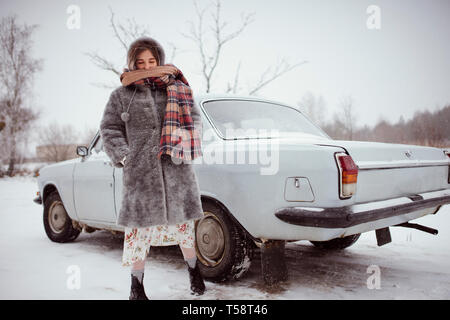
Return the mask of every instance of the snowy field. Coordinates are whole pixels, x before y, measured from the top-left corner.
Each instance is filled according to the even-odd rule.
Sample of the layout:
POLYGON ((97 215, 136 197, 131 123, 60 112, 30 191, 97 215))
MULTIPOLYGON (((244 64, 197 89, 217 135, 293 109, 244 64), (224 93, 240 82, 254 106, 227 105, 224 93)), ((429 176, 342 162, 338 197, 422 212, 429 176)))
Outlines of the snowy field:
MULTIPOLYGON (((315 249, 307 240, 287 244, 286 256, 289 272, 289 279, 274 290, 264 288, 260 275, 260 257, 258 252, 248 273, 238 281, 222 284, 206 282, 207 291, 203 296, 193 298, 199 300, 228 299, 450 299, 450 206, 446 205, 436 216, 427 216, 414 221, 439 230, 439 234, 435 236, 412 229, 393 227, 391 231, 393 242, 381 247, 377 246, 374 232, 363 234, 357 243, 344 251, 328 253, 315 249), (368 280, 376 275, 373 270, 379 270, 379 288, 369 289, 368 280)), ((0 236, 0 299, 128 299, 130 283, 130 268, 121 266, 123 238, 122 234, 114 235, 106 231, 98 231, 91 234, 82 233, 74 243, 60 244, 52 242, 46 236, 42 221, 42 207, 32 202, 38 188, 34 178, 30 177, 0 178, 0 197, 2 204, 0 211, 0 222, 2 229, 0 236), (79 270, 79 283, 70 281, 79 270)), ((147 260, 144 281, 147 294, 152 299, 193 299, 189 292, 188 274, 178 247, 153 247, 147 260)))

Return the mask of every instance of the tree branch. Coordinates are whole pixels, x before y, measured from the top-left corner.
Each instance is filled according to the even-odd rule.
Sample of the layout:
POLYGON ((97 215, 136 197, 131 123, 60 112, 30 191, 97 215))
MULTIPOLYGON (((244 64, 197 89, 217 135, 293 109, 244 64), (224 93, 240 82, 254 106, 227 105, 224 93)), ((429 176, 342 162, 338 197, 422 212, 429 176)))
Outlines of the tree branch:
POLYGON ((249 95, 251 95, 258 91, 268 84, 281 76, 286 73, 292 70, 300 65, 307 63, 307 61, 305 61, 292 65, 292 66, 287 63, 283 58, 282 60, 276 67, 274 71, 271 76, 267 79, 265 79, 266 76, 269 72, 271 68, 269 67, 263 74, 256 85, 253 89, 249 91, 249 95), (284 68, 283 64, 285 64, 284 68))

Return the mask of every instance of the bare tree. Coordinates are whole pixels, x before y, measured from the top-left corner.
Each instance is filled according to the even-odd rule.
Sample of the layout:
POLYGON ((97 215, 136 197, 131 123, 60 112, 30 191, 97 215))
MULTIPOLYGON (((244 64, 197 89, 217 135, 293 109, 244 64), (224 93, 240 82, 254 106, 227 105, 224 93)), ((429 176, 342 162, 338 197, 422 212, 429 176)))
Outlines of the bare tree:
POLYGON ((82 145, 88 146, 91 142, 92 140, 95 136, 98 130, 97 128, 88 128, 84 130, 83 129, 83 133, 80 137, 80 141, 78 142, 82 145))
MULTIPOLYGON (((392 143, 397 143, 423 145, 445 148, 450 148, 450 104, 441 109, 431 112, 427 110, 423 111, 416 111, 412 119, 405 121, 402 115, 397 122, 392 124, 381 115, 376 124, 371 128, 367 125, 357 129, 353 124, 353 139, 365 141, 374 141, 392 143)), ((348 125, 343 122, 345 117, 343 111, 342 114, 335 113, 333 121, 326 125, 324 129, 329 135, 335 139, 349 139, 349 134, 348 125)))
MULTIPOLYGON (((138 24, 134 19, 127 19, 127 25, 115 21, 115 15, 110 6, 109 8, 111 15, 110 20, 110 24, 115 38, 119 43, 125 55, 131 43, 138 38, 145 36, 150 36, 149 28, 150 27, 138 24)), ((100 69, 112 72, 118 76, 123 72, 122 67, 117 67, 113 61, 108 58, 103 56, 96 52, 85 52, 84 54, 88 56, 95 65, 100 69)), ((176 54, 177 48, 173 43, 169 43, 171 50, 169 61, 173 61, 176 54)), ((94 83, 95 86, 111 89, 117 87, 117 84, 106 84, 94 83)))
POLYGON ((347 131, 345 127, 345 125, 342 121, 340 116, 338 113, 334 113, 333 118, 332 120, 323 127, 323 129, 328 135, 334 139, 341 140, 346 139, 347 131))
POLYGON ((326 124, 326 108, 324 99, 321 95, 316 98, 313 93, 308 91, 297 104, 301 111, 305 112, 312 121, 320 127, 324 127, 326 124))
POLYGON ((363 125, 363 126, 357 129, 354 133, 354 140, 361 141, 374 141, 374 138, 372 133, 372 129, 366 124, 363 125))
POLYGON ((250 95, 254 94, 265 86, 272 82, 286 73, 292 70, 296 67, 301 65, 307 63, 307 61, 303 61, 292 65, 284 58, 273 67, 269 66, 262 74, 254 87, 248 91, 250 95))
MULTIPOLYGON (((217 67, 225 44, 238 37, 252 21, 254 13, 246 14, 241 14, 241 23, 234 31, 225 33, 225 28, 229 22, 222 21, 221 12, 221 0, 214 0, 214 7, 211 11, 212 24, 210 28, 212 32, 212 39, 205 38, 207 34, 204 28, 205 20, 205 14, 209 5, 201 9, 197 6, 197 1, 194 0, 195 11, 197 22, 187 21, 190 26, 188 33, 182 33, 183 36, 193 41, 196 45, 200 54, 201 66, 201 72, 206 84, 206 92, 210 92, 211 90, 214 73, 217 67), (208 43, 214 43, 214 46, 208 47, 208 43)), ((263 72, 258 81, 254 81, 254 86, 248 89, 248 93, 252 95, 279 77, 298 66, 307 62, 305 61, 292 65, 283 58, 273 67, 269 67, 263 72)), ((238 90, 238 84, 240 68, 240 62, 239 62, 233 84, 228 83, 225 91, 236 93, 238 90)))
POLYGON ((233 83, 233 85, 231 85, 229 81, 227 84, 227 88, 225 92, 227 93, 231 93, 230 92, 234 94, 241 90, 238 87, 239 75, 240 71, 241 61, 239 61, 235 75, 233 83))
POLYGON ((354 101, 351 96, 347 96, 342 98, 340 104, 339 103, 340 112, 338 115, 340 121, 344 126, 346 133, 346 139, 352 140, 354 137, 354 131, 356 127, 356 121, 357 117, 355 112, 354 101))
POLYGON ((373 139, 374 141, 385 142, 395 142, 396 137, 394 135, 395 130, 394 126, 389 123, 390 122, 386 120, 382 117, 381 116, 374 127, 373 126, 372 133, 373 139))
POLYGON ((27 139, 32 123, 38 119, 40 112, 34 108, 26 107, 32 100, 32 89, 35 73, 42 69, 42 59, 33 59, 30 54, 33 42, 31 37, 37 25, 28 26, 26 25, 20 26, 17 21, 17 15, 1 18, 0 25, 0 122, 2 122, 1 138, 1 154, 6 156, 6 160, 8 163, 7 175, 12 176, 14 172, 14 167, 19 157, 18 151, 20 147, 27 139))
POLYGON ((37 154, 41 161, 56 162, 74 158, 76 157, 75 148, 77 140, 77 134, 72 125, 58 125, 57 123, 53 123, 45 127, 42 128, 39 133, 39 144, 37 154))

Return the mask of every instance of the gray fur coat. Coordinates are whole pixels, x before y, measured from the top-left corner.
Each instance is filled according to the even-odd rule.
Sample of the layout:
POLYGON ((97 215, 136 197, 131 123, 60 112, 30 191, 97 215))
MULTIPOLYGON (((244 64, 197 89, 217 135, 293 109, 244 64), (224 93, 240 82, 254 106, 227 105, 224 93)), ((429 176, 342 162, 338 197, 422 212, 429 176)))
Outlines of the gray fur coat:
MULTIPOLYGON (((203 217, 199 186, 192 164, 188 163, 175 164, 167 154, 157 158, 165 107, 167 102, 167 94, 165 90, 155 89, 142 85, 131 85, 127 87, 119 87, 112 92, 105 108, 100 126, 100 133, 103 140, 105 151, 116 168, 123 168, 123 184, 122 203, 116 225, 139 228, 165 224, 170 225, 203 217), (130 121, 124 122, 121 118, 121 113, 126 110, 136 88, 137 89, 129 109, 130 121), (120 162, 125 156, 126 160, 124 167, 120 162)), ((195 128, 201 130, 201 119, 199 107, 195 103, 191 113, 195 128)))

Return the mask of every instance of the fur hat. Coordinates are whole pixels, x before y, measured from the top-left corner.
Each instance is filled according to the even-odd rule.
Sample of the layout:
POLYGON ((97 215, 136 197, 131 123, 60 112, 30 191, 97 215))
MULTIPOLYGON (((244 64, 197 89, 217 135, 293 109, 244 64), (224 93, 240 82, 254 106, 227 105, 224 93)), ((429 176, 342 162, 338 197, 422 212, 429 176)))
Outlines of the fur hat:
POLYGON ((136 59, 138 54, 147 49, 150 50, 157 60, 159 65, 165 65, 165 53, 163 48, 159 42, 152 38, 148 37, 140 37, 131 43, 128 50, 127 57, 127 65, 129 70, 136 70, 135 65, 136 59))

